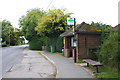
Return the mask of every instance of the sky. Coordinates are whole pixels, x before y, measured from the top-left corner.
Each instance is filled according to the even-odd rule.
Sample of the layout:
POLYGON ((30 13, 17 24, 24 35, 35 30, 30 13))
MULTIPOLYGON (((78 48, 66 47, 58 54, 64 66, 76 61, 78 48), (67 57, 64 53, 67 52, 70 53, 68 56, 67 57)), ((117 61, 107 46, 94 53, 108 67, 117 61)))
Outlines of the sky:
POLYGON ((18 28, 19 27, 18 23, 19 23, 18 19, 22 17, 21 16, 25 15, 28 10, 32 8, 41 8, 46 11, 47 10, 55 8, 66 8, 67 12, 70 12, 75 13, 71 16, 75 18, 76 18, 77 24, 79 24, 83 22, 83 21, 87 23, 91 23, 92 21, 95 22, 100 22, 108 25, 112 25, 113 27, 117 25, 118 23, 118 4, 119 0, 1 0, 0 3, 0 20, 1 20, 5 19, 10 21, 11 22, 13 26, 18 28))

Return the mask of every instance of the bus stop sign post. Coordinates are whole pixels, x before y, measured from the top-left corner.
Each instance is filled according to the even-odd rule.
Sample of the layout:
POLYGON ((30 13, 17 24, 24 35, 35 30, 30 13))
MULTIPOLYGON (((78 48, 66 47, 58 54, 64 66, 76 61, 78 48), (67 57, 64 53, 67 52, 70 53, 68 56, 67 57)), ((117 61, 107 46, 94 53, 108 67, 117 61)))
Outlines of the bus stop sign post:
MULTIPOLYGON (((74 47, 74 63, 76 63, 76 44, 74 47)), ((75 22, 75 17, 74 20, 74 28, 73 35, 74 33, 74 38, 76 37, 75 34, 76 36, 75 29, 75 25, 76 27, 75 22)))
MULTIPOLYGON (((75 26, 76 22, 75 24, 75 18, 71 17, 68 17, 67 20, 67 25, 73 25, 73 29, 72 29, 74 37, 75 39, 75 33, 76 35, 75 31, 75 28, 76 24, 75 26)), ((74 61, 76 64, 76 45, 74 45, 74 61)))

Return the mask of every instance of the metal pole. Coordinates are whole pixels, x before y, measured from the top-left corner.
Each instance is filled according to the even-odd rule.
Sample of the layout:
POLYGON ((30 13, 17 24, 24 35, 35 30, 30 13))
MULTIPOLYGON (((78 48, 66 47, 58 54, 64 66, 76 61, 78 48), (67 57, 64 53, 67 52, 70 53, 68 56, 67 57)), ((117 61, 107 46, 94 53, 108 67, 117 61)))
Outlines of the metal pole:
POLYGON ((96 66, 96 70, 98 74, 99 73, 98 66, 96 66))
POLYGON ((76 48, 74 46, 74 63, 76 63, 76 48))
POLYGON ((10 26, 9 28, 9 47, 10 45, 10 26))
MULTIPOLYGON (((76 63, 76 47, 74 47, 74 63, 76 63)), ((75 23, 76 25, 75 21, 75 17, 74 19, 74 38, 76 37, 75 28, 75 23)))

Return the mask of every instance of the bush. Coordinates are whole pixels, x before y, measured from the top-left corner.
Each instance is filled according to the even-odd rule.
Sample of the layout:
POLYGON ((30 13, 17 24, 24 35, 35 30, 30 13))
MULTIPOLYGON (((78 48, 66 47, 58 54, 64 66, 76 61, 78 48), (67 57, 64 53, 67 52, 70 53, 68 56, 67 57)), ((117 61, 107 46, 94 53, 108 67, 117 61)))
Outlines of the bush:
POLYGON ((40 38, 41 37, 34 37, 34 39, 30 40, 29 43, 29 49, 34 50, 42 50, 42 42, 40 38))
POLYGON ((118 31, 111 31, 109 36, 107 40, 105 40, 103 44, 101 46, 99 54, 99 60, 103 62, 103 63, 112 67, 118 68, 118 64, 119 60, 118 62, 119 56, 118 47, 119 49, 118 44, 118 39, 120 39, 120 37, 118 37, 118 31))

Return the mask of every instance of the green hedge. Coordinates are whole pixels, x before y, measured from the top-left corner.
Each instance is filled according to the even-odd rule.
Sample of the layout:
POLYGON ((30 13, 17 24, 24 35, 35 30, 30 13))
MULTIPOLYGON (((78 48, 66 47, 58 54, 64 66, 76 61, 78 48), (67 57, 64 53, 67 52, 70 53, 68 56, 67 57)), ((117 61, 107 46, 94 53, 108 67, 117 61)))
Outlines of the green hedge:
POLYGON ((63 41, 63 37, 59 37, 57 38, 56 47, 56 52, 62 52, 62 48, 64 47, 63 41))
POLYGON ((61 36, 57 37, 51 37, 47 38, 46 46, 46 50, 49 51, 51 51, 51 47, 54 49, 53 52, 62 52, 62 49, 64 45, 63 44, 63 37, 59 37, 61 36))
POLYGON ((29 43, 29 49, 34 50, 42 50, 42 46, 44 45, 44 39, 40 37, 34 37, 34 39, 30 40, 29 43))

